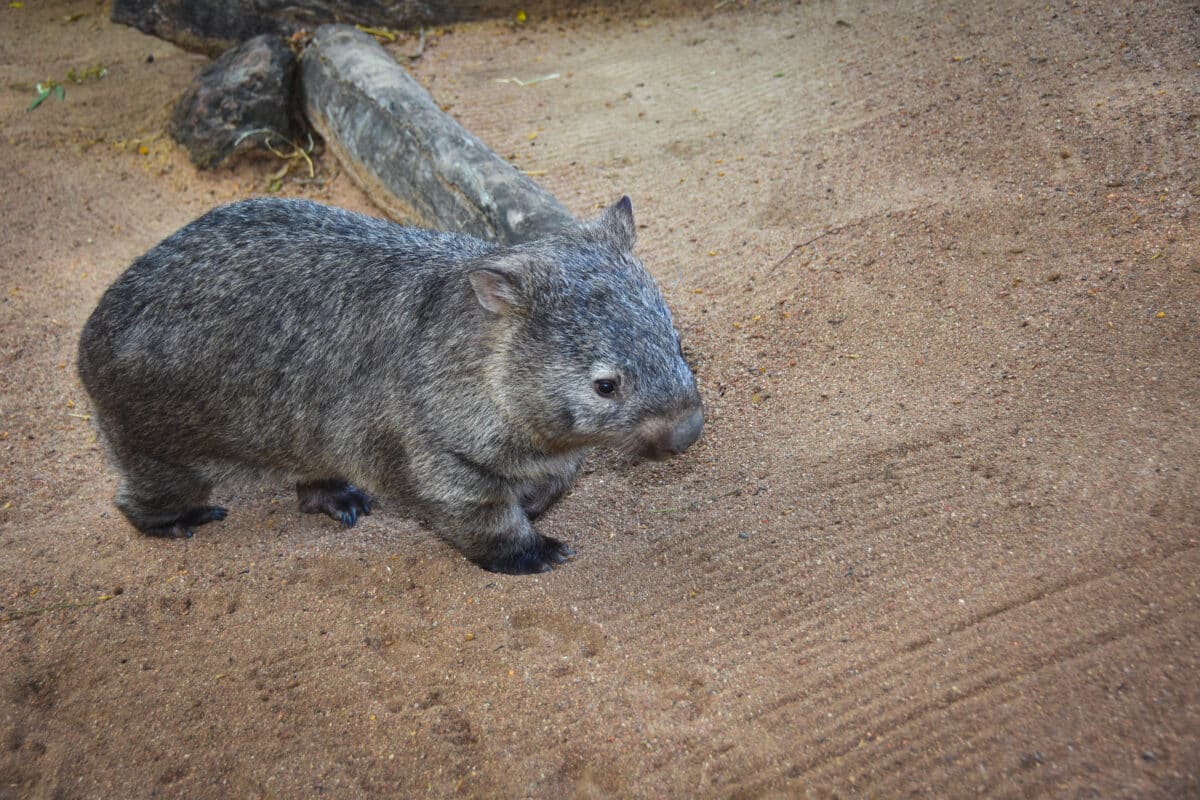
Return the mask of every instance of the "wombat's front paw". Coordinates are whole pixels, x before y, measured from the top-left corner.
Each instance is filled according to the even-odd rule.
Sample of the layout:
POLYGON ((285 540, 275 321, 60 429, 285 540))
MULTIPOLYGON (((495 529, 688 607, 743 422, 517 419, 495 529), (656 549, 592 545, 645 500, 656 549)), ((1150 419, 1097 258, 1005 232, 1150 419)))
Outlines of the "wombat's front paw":
POLYGON ((225 508, 217 506, 205 506, 192 509, 182 514, 172 522, 142 530, 145 535, 166 538, 191 538, 194 534, 192 528, 204 524, 225 519, 228 513, 225 508))
POLYGON ((340 522, 347 527, 353 527, 356 523, 359 515, 370 515, 372 500, 368 495, 347 482, 339 480, 322 480, 309 483, 297 483, 297 490, 301 511, 305 513, 323 513, 340 522))
POLYGON ((543 536, 539 534, 535 540, 523 550, 508 553, 498 557, 483 557, 475 562, 485 569, 494 572, 510 574, 531 574, 551 571, 555 565, 565 563, 575 552, 562 542, 552 537, 543 536))

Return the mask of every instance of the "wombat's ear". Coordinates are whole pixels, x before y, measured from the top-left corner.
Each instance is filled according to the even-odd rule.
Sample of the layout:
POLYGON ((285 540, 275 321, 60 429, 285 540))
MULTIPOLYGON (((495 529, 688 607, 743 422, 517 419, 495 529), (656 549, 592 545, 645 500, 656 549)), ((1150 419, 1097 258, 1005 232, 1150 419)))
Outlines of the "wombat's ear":
POLYGON ((492 313, 501 314, 520 304, 521 297, 520 288, 516 281, 516 275, 497 269, 485 267, 472 270, 468 275, 479 304, 492 313))
POLYGON ((620 200, 605 210, 599 221, 604 230, 618 246, 626 250, 632 250, 636 240, 636 233, 631 202, 629 196, 623 196, 620 200))

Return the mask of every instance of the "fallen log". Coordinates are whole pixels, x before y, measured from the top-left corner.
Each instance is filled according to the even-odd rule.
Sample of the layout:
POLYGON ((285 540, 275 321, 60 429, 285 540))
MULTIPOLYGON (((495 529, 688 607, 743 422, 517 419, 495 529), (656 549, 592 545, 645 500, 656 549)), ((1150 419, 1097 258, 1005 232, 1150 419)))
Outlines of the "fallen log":
POLYGON ((438 107, 430 95, 370 36, 346 25, 329 25, 318 29, 300 61, 300 85, 306 116, 350 175, 385 212, 397 219, 410 219, 438 229, 459 231, 508 244, 536 239, 575 221, 571 214, 551 195, 477 139, 438 107))
POLYGON ((186 49, 215 57, 230 47, 258 35, 271 34, 286 38, 300 31, 312 31, 324 24, 337 23, 358 24, 404 30, 424 26, 445 24, 485 15, 493 4, 472 0, 408 0, 401 2, 386 0, 112 0, 111 21, 130 26, 174 43, 186 49))

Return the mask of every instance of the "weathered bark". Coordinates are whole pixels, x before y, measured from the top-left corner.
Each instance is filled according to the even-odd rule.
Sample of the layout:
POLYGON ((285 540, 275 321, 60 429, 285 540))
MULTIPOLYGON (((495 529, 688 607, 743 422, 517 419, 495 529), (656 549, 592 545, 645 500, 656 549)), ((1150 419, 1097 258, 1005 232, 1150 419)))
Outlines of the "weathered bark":
POLYGON ((520 6, 517 2, 506 3, 485 0, 305 0, 113 0, 111 21, 138 28, 144 32, 173 42, 183 48, 215 57, 230 47, 257 35, 269 33, 286 37, 300 30, 312 31, 324 24, 340 22, 403 29, 442 24, 479 17, 511 6, 512 12, 520 6))
POLYGON ((513 167, 439 109, 429 94, 371 37, 348 26, 320 27, 301 59, 300 86, 307 117, 352 176, 382 208, 394 217, 415 219, 439 229, 460 231, 509 244, 537 238, 573 222, 573 216, 551 195, 513 167))
POLYGON ((300 30, 314 30, 321 25, 335 22, 403 28, 453 21, 459 18, 457 10, 446 3, 437 2, 369 0, 350 2, 343 0, 113 0, 112 21, 136 27, 144 32, 173 42, 186 49, 215 56, 232 46, 255 36, 268 33, 286 37, 300 30))

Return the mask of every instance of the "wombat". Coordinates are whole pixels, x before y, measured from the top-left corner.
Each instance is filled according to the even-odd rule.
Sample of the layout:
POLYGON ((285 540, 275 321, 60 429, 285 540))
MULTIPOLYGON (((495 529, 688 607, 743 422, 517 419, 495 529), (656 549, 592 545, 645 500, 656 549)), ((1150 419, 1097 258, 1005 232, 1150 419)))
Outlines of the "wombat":
POLYGON ((597 217, 533 242, 507 248, 463 235, 407 227, 308 201, 261 198, 219 207, 175 233, 133 263, 105 293, 82 331, 78 364, 101 434, 122 477, 115 503, 136 529, 153 536, 190 537, 194 526, 226 518, 226 509, 206 504, 215 483, 243 472, 279 472, 295 480, 301 511, 325 513, 349 527, 373 506, 369 491, 400 502, 473 561, 488 570, 511 573, 547 572, 574 552, 530 524, 568 490, 588 449, 601 444, 655 460, 681 453, 699 438, 704 420, 700 397, 659 288, 632 252, 635 232, 630 200, 624 197, 597 217))

